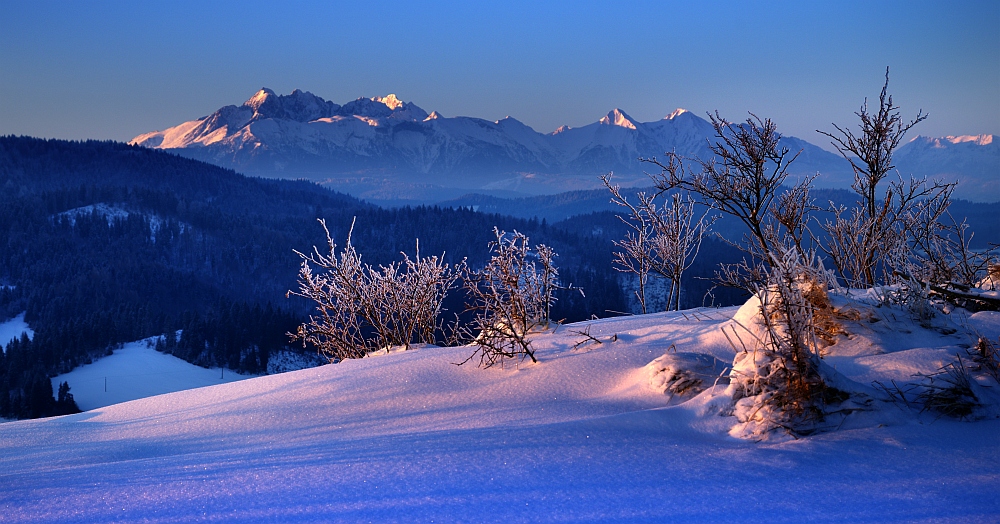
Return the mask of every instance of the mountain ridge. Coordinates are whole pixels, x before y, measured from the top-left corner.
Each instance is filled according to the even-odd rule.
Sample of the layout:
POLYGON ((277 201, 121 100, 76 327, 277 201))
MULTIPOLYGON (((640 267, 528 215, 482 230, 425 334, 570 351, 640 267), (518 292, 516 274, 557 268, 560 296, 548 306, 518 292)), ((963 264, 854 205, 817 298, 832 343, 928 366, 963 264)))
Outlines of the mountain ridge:
MULTIPOLYGON (((340 105, 299 89, 286 96, 264 87, 240 106, 228 105, 207 116, 132 138, 131 144, 160 149, 259 176, 279 178, 307 178, 373 201, 365 186, 351 181, 360 177, 381 180, 382 191, 400 200, 431 201, 442 191, 454 196, 470 191, 514 191, 528 196, 599 187, 598 175, 613 171, 623 185, 645 185, 650 165, 639 160, 674 152, 686 158, 710 158, 714 130, 708 121, 680 107, 657 121, 639 122, 617 107, 592 124, 576 127, 562 126, 550 133, 541 133, 510 116, 494 121, 465 116, 447 117, 398 98, 395 94, 357 99, 340 105), (434 188, 425 194, 412 192, 414 183, 434 188)), ((1000 156, 973 152, 968 147, 997 148, 991 134, 928 140, 918 136, 899 149, 900 172, 964 181, 957 196, 980 201, 1000 200, 1000 191, 990 183, 1000 165, 1000 156), (938 150, 927 165, 927 153, 906 152, 934 148, 938 150), (958 171, 952 168, 968 158, 971 162, 958 171)), ((826 188, 847 188, 854 176, 844 158, 796 137, 782 136, 782 145, 800 153, 789 172, 796 177, 819 175, 814 184, 826 188)))

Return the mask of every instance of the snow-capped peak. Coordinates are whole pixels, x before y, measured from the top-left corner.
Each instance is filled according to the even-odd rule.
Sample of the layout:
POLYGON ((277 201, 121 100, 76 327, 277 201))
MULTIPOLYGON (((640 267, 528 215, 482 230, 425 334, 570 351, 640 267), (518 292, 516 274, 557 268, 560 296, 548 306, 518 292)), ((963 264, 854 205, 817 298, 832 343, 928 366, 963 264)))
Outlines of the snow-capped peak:
POLYGON ((442 118, 445 118, 440 113, 436 111, 432 111, 424 120, 425 121, 434 120, 442 118))
POLYGON ((285 119, 306 122, 319 118, 332 116, 340 106, 331 102, 326 101, 309 92, 297 89, 288 95, 278 95, 270 89, 264 87, 244 103, 243 107, 252 109, 254 120, 272 118, 285 119))
POLYGON ((615 108, 599 121, 602 125, 611 125, 636 130, 637 126, 634 120, 620 109, 615 108))
POLYGON ((261 105, 265 103, 269 97, 277 96, 274 91, 265 87, 263 87, 242 105, 250 107, 255 111, 257 111, 261 105))
POLYGON ((681 108, 677 108, 672 112, 665 117, 664 119, 668 120, 672 120, 675 118, 680 115, 688 112, 688 110, 681 108))
POLYGON ((389 94, 384 97, 377 97, 373 98, 374 101, 382 103, 388 107, 389 109, 394 110, 404 105, 403 101, 399 100, 395 94, 389 94))
POLYGON ((552 134, 554 135, 558 134, 563 133, 573 128, 567 125, 562 125, 557 128, 552 134))
POLYGON ((400 100, 393 93, 383 97, 359 98, 344 105, 340 110, 341 115, 353 115, 379 119, 384 118, 400 121, 421 121, 428 117, 427 112, 410 102, 404 102, 400 100))

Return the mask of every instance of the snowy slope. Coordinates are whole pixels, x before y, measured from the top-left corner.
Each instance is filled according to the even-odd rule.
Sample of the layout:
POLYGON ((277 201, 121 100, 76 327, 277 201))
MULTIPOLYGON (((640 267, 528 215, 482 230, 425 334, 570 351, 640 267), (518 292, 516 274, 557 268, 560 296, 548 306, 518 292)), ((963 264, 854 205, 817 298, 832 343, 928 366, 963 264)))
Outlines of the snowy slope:
MULTIPOLYGON (((172 522, 196 520, 310 522, 637 522, 702 521, 709 522, 896 521, 996 522, 1000 507, 990 488, 1000 481, 997 419, 965 423, 914 415, 892 405, 847 418, 838 430, 803 439, 755 443, 727 435, 733 419, 711 411, 724 385, 679 404, 655 389, 656 365, 672 344, 680 352, 695 351, 731 362, 735 352, 720 330, 731 327, 736 307, 601 320, 562 327, 555 333, 535 337, 540 363, 491 369, 452 365, 467 357, 471 348, 424 348, 138 400, 76 415, 0 424, 0 498, 5 522, 172 522), (603 342, 578 345, 585 330, 603 342)), ((923 346, 951 351, 960 336, 922 332, 904 322, 923 346)), ((886 333, 853 337, 844 351, 862 353, 893 337, 886 333)), ((1000 320, 978 313, 965 322, 1000 337, 1000 320)), ((913 369, 931 369, 937 359, 911 355, 904 359, 913 369)), ((876 354, 905 352, 905 344, 891 343, 876 354)))
POLYGON ((53 391, 57 391, 60 383, 67 382, 78 406, 85 411, 142 398, 237 381, 249 378, 229 371, 201 368, 176 357, 156 351, 153 347, 155 343, 154 338, 126 344, 111 355, 74 369, 68 373, 52 378, 53 391))

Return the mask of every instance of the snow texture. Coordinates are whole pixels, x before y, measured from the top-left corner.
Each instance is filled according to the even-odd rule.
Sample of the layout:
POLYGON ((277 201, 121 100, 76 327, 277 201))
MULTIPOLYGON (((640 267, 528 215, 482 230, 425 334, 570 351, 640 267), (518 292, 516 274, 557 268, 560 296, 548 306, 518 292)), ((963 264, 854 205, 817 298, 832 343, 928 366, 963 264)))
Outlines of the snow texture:
MULTIPOLYGON (((613 318, 565 326, 534 338, 540 363, 484 369, 457 365, 472 349, 427 347, 132 401, 63 417, 0 424, 0 500, 4 522, 176 522, 196 520, 262 522, 725 522, 915 522, 997 522, 1000 506, 991 486, 1000 485, 998 419, 962 423, 913 413, 891 404, 849 416, 837 430, 805 438, 754 442, 729 436, 735 418, 719 414, 727 400, 721 383, 678 405, 649 381, 663 354, 698 353, 695 362, 732 362, 737 352, 720 329, 731 330, 736 307, 613 318)), ((856 366, 851 375, 863 379, 895 364, 865 360, 892 355, 910 369, 932 369, 960 338, 930 330, 917 333, 911 321, 892 324, 911 330, 919 345, 877 329, 841 339, 847 352, 838 368, 856 366)), ((977 314, 965 320, 993 334, 999 325, 994 316, 977 314)))

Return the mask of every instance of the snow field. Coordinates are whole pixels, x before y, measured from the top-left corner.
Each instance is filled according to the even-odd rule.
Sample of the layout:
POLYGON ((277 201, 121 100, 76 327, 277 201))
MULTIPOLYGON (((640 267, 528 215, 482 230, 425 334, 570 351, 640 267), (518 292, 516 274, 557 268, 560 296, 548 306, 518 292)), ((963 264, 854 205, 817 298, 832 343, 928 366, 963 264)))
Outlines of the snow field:
MULTIPOLYGON (((989 487, 1000 485, 998 419, 964 423, 909 413, 893 404, 848 417, 840 429, 801 440, 782 439, 757 443, 728 436, 734 418, 717 415, 725 387, 720 385, 680 404, 655 390, 649 365, 674 346, 678 352, 706 353, 731 364, 736 353, 721 331, 738 308, 604 319, 566 326, 535 338, 540 363, 489 369, 452 365, 467 358, 472 348, 423 348, 131 401, 71 416, 0 424, 0 500, 5 522, 172 522, 196 520, 260 522, 669 522, 933 521, 994 522, 1000 519, 1000 505, 989 487), (602 341, 579 345, 582 330, 602 341)), ((901 352, 912 369, 933 369, 938 355, 880 343, 893 339, 890 330, 841 340, 862 369, 878 368, 863 359, 901 352)), ((930 349, 955 346, 957 338, 903 323, 930 349)), ((986 330, 1000 327, 998 317, 976 313, 967 321, 986 330)))
POLYGON ((190 389, 244 380, 249 377, 227 370, 201 368, 171 355, 158 352, 154 348, 156 337, 126 344, 111 355, 74 369, 68 373, 51 378, 53 391, 58 391, 59 383, 68 382, 70 391, 81 410, 86 411, 143 398, 190 389))

